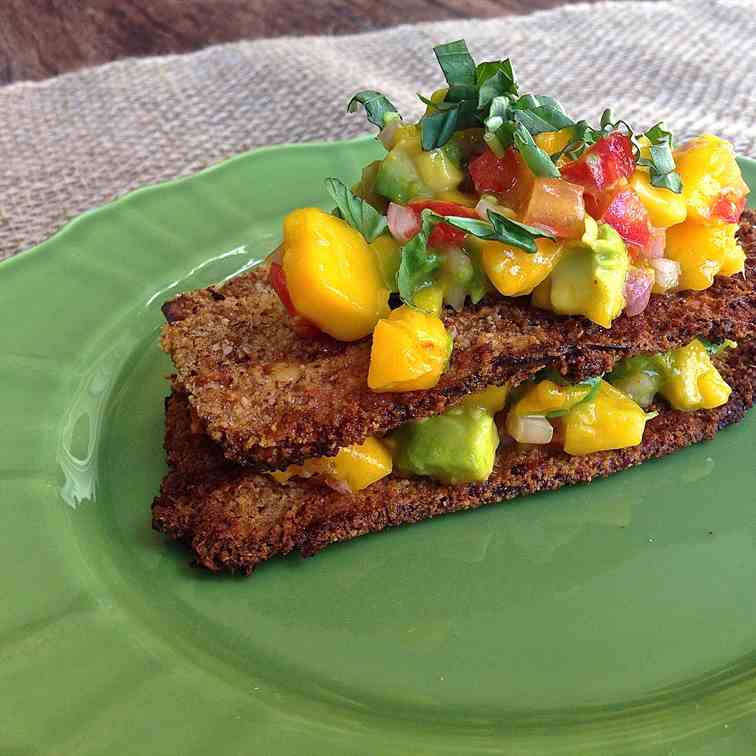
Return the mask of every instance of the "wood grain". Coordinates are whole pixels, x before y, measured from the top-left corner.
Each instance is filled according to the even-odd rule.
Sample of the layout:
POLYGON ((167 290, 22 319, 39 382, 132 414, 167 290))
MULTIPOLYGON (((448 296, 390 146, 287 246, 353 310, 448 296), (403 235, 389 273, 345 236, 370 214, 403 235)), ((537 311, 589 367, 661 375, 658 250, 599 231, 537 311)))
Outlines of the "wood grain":
POLYGON ((42 79, 69 71, 125 57, 187 52, 212 44, 242 39, 286 35, 345 33, 369 30, 402 23, 472 17, 488 17, 527 12, 566 4, 568 0, 348 0, 211 0, 40 0, 0 0, 0 84, 27 79, 42 79))

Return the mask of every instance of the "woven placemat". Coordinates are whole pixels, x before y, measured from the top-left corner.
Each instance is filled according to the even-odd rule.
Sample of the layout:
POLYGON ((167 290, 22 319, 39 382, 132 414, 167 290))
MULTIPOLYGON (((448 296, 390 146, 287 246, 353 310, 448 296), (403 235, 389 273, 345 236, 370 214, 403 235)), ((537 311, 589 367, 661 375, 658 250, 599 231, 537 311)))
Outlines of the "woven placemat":
POLYGON ((367 130, 363 115, 346 115, 344 106, 351 92, 367 86, 384 90, 405 114, 421 113, 416 91, 429 92, 442 83, 431 46, 464 36, 477 60, 511 56, 526 91, 556 95, 571 113, 594 121, 609 104, 617 115, 645 128, 663 117, 678 139, 707 130, 731 139, 741 154, 756 155, 756 100, 752 94, 756 77, 756 19, 752 0, 691 0, 683 2, 612 2, 570 6, 526 16, 433 23, 341 37, 284 38, 222 45, 189 55, 123 61, 38 83, 23 83, 0 89, 0 258, 11 256, 50 236, 70 218, 147 183, 185 175, 254 146, 352 136, 367 130))

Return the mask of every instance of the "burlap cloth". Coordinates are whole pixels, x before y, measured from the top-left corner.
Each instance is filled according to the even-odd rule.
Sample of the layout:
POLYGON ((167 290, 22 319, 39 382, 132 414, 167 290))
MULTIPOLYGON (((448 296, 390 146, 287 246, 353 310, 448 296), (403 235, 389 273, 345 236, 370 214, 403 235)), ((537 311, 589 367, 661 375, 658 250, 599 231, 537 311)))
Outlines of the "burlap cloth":
POLYGON ((367 131, 362 114, 346 115, 345 100, 357 89, 368 86, 384 90, 406 115, 421 112, 416 92, 428 93, 442 82, 431 46, 464 36, 477 60, 511 56, 526 91, 556 95, 572 114, 597 121, 603 107, 612 106, 616 115, 646 127, 663 117, 678 138, 710 130, 732 140, 740 154, 756 155, 756 101, 752 92, 756 78, 756 2, 752 0, 691 0, 678 2, 612 2, 590 5, 580 4, 521 17, 431 23, 345 37, 284 38, 222 45, 189 55, 123 61, 42 82, 16 84, 0 91, 0 259, 12 255, 48 237, 69 218, 144 184, 191 173, 234 154, 259 145, 348 137, 367 131))

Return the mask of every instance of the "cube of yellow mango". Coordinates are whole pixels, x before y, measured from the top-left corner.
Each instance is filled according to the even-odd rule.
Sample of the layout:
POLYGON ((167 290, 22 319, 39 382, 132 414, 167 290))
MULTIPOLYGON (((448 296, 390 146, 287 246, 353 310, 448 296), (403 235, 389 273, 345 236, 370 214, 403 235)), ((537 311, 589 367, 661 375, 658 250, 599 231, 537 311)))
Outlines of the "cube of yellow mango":
POLYGON ((723 260, 718 275, 727 276, 731 276, 743 272, 745 267, 745 261, 746 257, 745 252, 741 245, 738 243, 733 234, 732 240, 726 245, 723 260))
POLYGON ((492 416, 499 412, 505 407, 507 398, 509 391, 509 385, 505 384, 501 386, 490 386, 485 389, 475 392, 461 401, 458 405, 467 408, 479 408, 484 410, 492 416))
POLYGON ((502 295, 509 296, 520 296, 530 294, 540 283, 546 279, 558 262, 562 253, 562 246, 549 239, 540 238, 536 240, 537 252, 529 253, 522 249, 495 241, 484 241, 479 244, 481 262, 485 272, 491 282, 502 295))
POLYGON ((292 212, 284 219, 283 267, 290 296, 295 308, 302 316, 333 337, 343 341, 354 341, 370 334, 378 321, 388 312, 388 290, 382 280, 375 255, 361 234, 342 220, 317 208, 304 208, 292 212))
POLYGON ((703 344, 699 340, 695 339, 687 345, 659 356, 659 360, 663 371, 663 381, 660 392, 675 409, 686 410, 712 409, 726 403, 732 390, 718 372, 703 344))
POLYGON ((283 484, 293 477, 318 475, 345 483, 352 492, 361 490, 392 472, 392 458, 389 449, 376 437, 368 437, 364 442, 340 449, 335 457, 324 457, 308 459, 301 465, 291 465, 284 471, 277 471, 270 473, 276 481, 283 484))
POLYGON ((574 407, 562 418, 564 431, 564 451, 571 455, 582 455, 604 450, 617 449, 634 446, 641 443, 647 419, 645 411, 629 397, 602 379, 594 399, 578 404, 574 407))
POLYGON ((681 194, 677 194, 667 189, 655 187, 651 184, 648 169, 639 166, 628 180, 630 185, 638 195, 649 216, 651 224, 659 228, 666 228, 683 222, 687 215, 687 207, 685 197, 681 194))
POLYGON ((393 291, 397 290, 397 283, 396 279, 398 270, 401 262, 401 245, 388 233, 383 233, 373 240, 369 245, 375 255, 377 263, 384 285, 389 291, 393 291))
POLYGON ((707 223, 712 219, 712 206, 723 193, 742 197, 750 191, 743 180, 731 143, 711 134, 704 134, 687 142, 674 152, 676 168, 683 182, 682 193, 688 207, 688 219, 694 222, 707 223))
POLYGON ((719 222, 704 225, 688 220, 667 230, 665 254, 669 258, 678 262, 682 269, 677 289, 703 290, 712 285, 715 276, 719 273, 730 275, 743 269, 744 253, 734 236, 738 225, 719 222))
POLYGON ((452 347, 452 340, 438 316, 403 305, 391 312, 388 318, 380 320, 374 329, 368 376, 368 387, 377 392, 421 390, 431 388, 436 385, 448 362, 452 347))
POLYGON ((365 442, 340 449, 334 460, 333 477, 346 483, 352 491, 358 491, 363 489, 392 472, 392 457, 388 448, 378 439, 374 437, 368 437, 365 442))
POLYGON ((587 397, 593 388, 587 384, 567 385, 562 385, 550 380, 542 380, 529 386, 521 397, 513 406, 511 411, 520 416, 547 415, 554 412, 563 412, 571 408, 587 397))
POLYGON ((547 154, 552 155, 558 153, 573 141, 574 135, 574 130, 571 126, 556 131, 544 132, 535 135, 534 139, 538 147, 544 150, 547 154))

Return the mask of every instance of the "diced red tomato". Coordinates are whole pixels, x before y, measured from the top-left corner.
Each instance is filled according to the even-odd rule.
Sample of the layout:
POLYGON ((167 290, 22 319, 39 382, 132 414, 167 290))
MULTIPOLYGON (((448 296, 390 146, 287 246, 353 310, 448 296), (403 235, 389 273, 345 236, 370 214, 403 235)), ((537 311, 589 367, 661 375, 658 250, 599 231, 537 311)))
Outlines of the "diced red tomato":
POLYGON ((581 236, 584 230, 585 207, 583 200, 584 187, 556 178, 535 178, 531 193, 523 212, 522 222, 549 231, 562 238, 575 238, 581 236))
POLYGON ((563 178, 572 183, 582 185, 588 194, 597 194, 609 188, 619 179, 630 177, 635 167, 635 163, 631 141, 625 134, 615 131, 599 140, 576 160, 563 166, 560 170, 563 178))
MULTIPOLYGON (((419 219, 423 209, 429 209, 440 215, 465 217, 478 219, 479 217, 473 208, 466 207, 455 203, 435 200, 417 200, 409 203, 408 207, 415 211, 419 219)), ((439 223, 434 226, 429 237, 428 244, 433 247, 458 246, 465 241, 465 232, 445 223, 439 223)))
POLYGON ((604 222, 613 227, 628 245, 628 250, 633 257, 653 259, 663 254, 665 235, 663 229, 656 229, 650 223, 648 213, 636 192, 627 186, 621 186, 613 191, 605 193, 597 197, 585 195, 586 210, 597 220, 604 222))
POLYGON ((483 153, 469 162, 468 169, 476 190, 480 194, 487 193, 502 194, 512 190, 517 179, 519 169, 515 148, 510 148, 499 158, 490 148, 486 148, 483 153))
POLYGON ((746 196, 738 196, 731 194, 724 194, 712 206, 711 215, 727 223, 737 223, 745 207, 746 201, 746 196))
POLYGON ((534 176, 516 149, 510 146, 502 157, 498 157, 489 149, 471 161, 467 167, 476 190, 480 194, 490 193, 498 195, 504 204, 515 210, 519 210, 530 194, 534 176))

